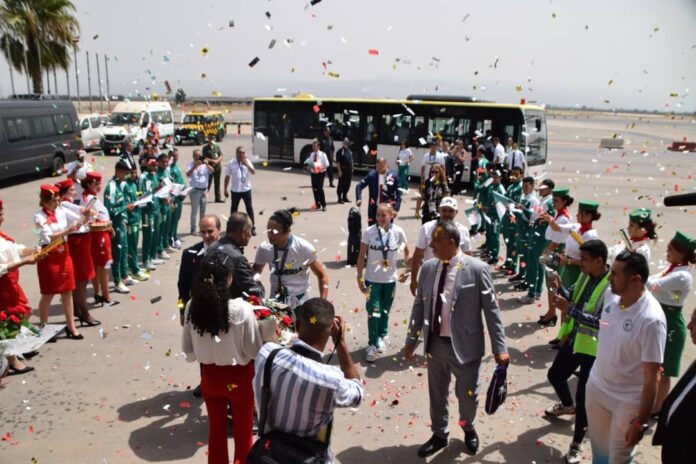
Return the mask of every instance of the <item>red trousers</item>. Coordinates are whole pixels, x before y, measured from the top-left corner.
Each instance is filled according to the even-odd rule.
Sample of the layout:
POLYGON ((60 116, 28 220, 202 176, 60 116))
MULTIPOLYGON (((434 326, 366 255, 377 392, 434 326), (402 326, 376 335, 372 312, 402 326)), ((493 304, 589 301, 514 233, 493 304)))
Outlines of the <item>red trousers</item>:
POLYGON ((246 464, 248 454, 253 444, 253 424, 254 396, 252 383, 254 375, 254 365, 252 361, 248 365, 221 366, 206 364, 202 364, 202 374, 201 389, 208 413, 209 429, 208 464, 229 464, 227 432, 227 404, 231 403, 234 426, 234 464, 246 464))

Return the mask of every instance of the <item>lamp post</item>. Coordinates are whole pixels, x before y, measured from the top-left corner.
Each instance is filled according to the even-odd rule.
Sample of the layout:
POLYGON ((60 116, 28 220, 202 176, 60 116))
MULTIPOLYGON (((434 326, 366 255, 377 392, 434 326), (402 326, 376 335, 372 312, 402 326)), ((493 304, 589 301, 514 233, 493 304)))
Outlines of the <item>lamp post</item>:
POLYGON ((100 71, 99 56, 97 52, 95 56, 97 71, 98 82, 99 100, 100 112, 104 111, 103 110, 102 105, 102 93, 101 82, 100 71))
POLYGON ((91 84, 91 78, 89 60, 89 52, 87 51, 86 50, 87 73, 88 90, 89 106, 89 112, 92 113, 92 103, 91 84))

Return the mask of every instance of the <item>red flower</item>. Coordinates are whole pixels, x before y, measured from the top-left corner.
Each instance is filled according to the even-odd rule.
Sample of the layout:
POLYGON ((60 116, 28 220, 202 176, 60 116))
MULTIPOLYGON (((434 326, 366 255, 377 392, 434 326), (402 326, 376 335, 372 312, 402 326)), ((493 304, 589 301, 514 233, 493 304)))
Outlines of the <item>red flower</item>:
POLYGON ((257 320, 262 320, 267 318, 271 316, 271 313, 269 309, 263 308, 262 309, 258 309, 254 310, 254 313, 257 320))
POLYGON ((261 304, 261 302, 258 296, 254 295, 250 295, 248 298, 248 302, 252 305, 256 306, 260 306, 261 304))
POLYGON ((281 321, 282 324, 287 327, 292 327, 292 320, 290 316, 284 316, 281 321))
POLYGON ((5 321, 7 318, 7 314, 4 312, 0 312, 0 321, 5 321))
POLYGON ((21 322, 21 320, 15 315, 13 314, 9 316, 10 321, 11 321, 16 324, 20 324, 21 322))

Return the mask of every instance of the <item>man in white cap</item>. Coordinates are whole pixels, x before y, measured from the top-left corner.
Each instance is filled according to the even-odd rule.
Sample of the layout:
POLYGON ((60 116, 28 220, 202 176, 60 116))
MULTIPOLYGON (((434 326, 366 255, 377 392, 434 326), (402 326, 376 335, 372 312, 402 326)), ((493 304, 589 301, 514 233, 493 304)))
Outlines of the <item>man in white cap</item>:
POLYGON ((452 197, 444 197, 440 202, 438 210, 439 214, 439 218, 425 223, 421 226, 416 243, 415 251, 411 261, 411 269, 410 276, 411 280, 410 287, 412 294, 415 296, 417 284, 418 273, 423 262, 435 257, 430 246, 433 231, 438 221, 442 220, 453 221, 459 230, 460 238, 460 242, 459 246, 462 252, 469 254, 470 250, 470 236, 467 227, 455 221, 458 210, 457 200, 452 197))

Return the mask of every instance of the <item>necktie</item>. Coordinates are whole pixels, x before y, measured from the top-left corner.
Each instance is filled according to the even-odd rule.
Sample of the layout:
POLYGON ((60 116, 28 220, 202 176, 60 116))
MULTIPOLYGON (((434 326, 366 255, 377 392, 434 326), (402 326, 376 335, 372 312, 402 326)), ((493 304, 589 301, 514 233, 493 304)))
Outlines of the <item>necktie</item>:
POLYGON ((438 283, 435 306, 433 316, 432 333, 439 336, 440 332, 441 319, 441 315, 443 303, 442 294, 444 290, 445 281, 447 276, 447 272, 448 262, 443 261, 441 271, 440 277, 438 283))

